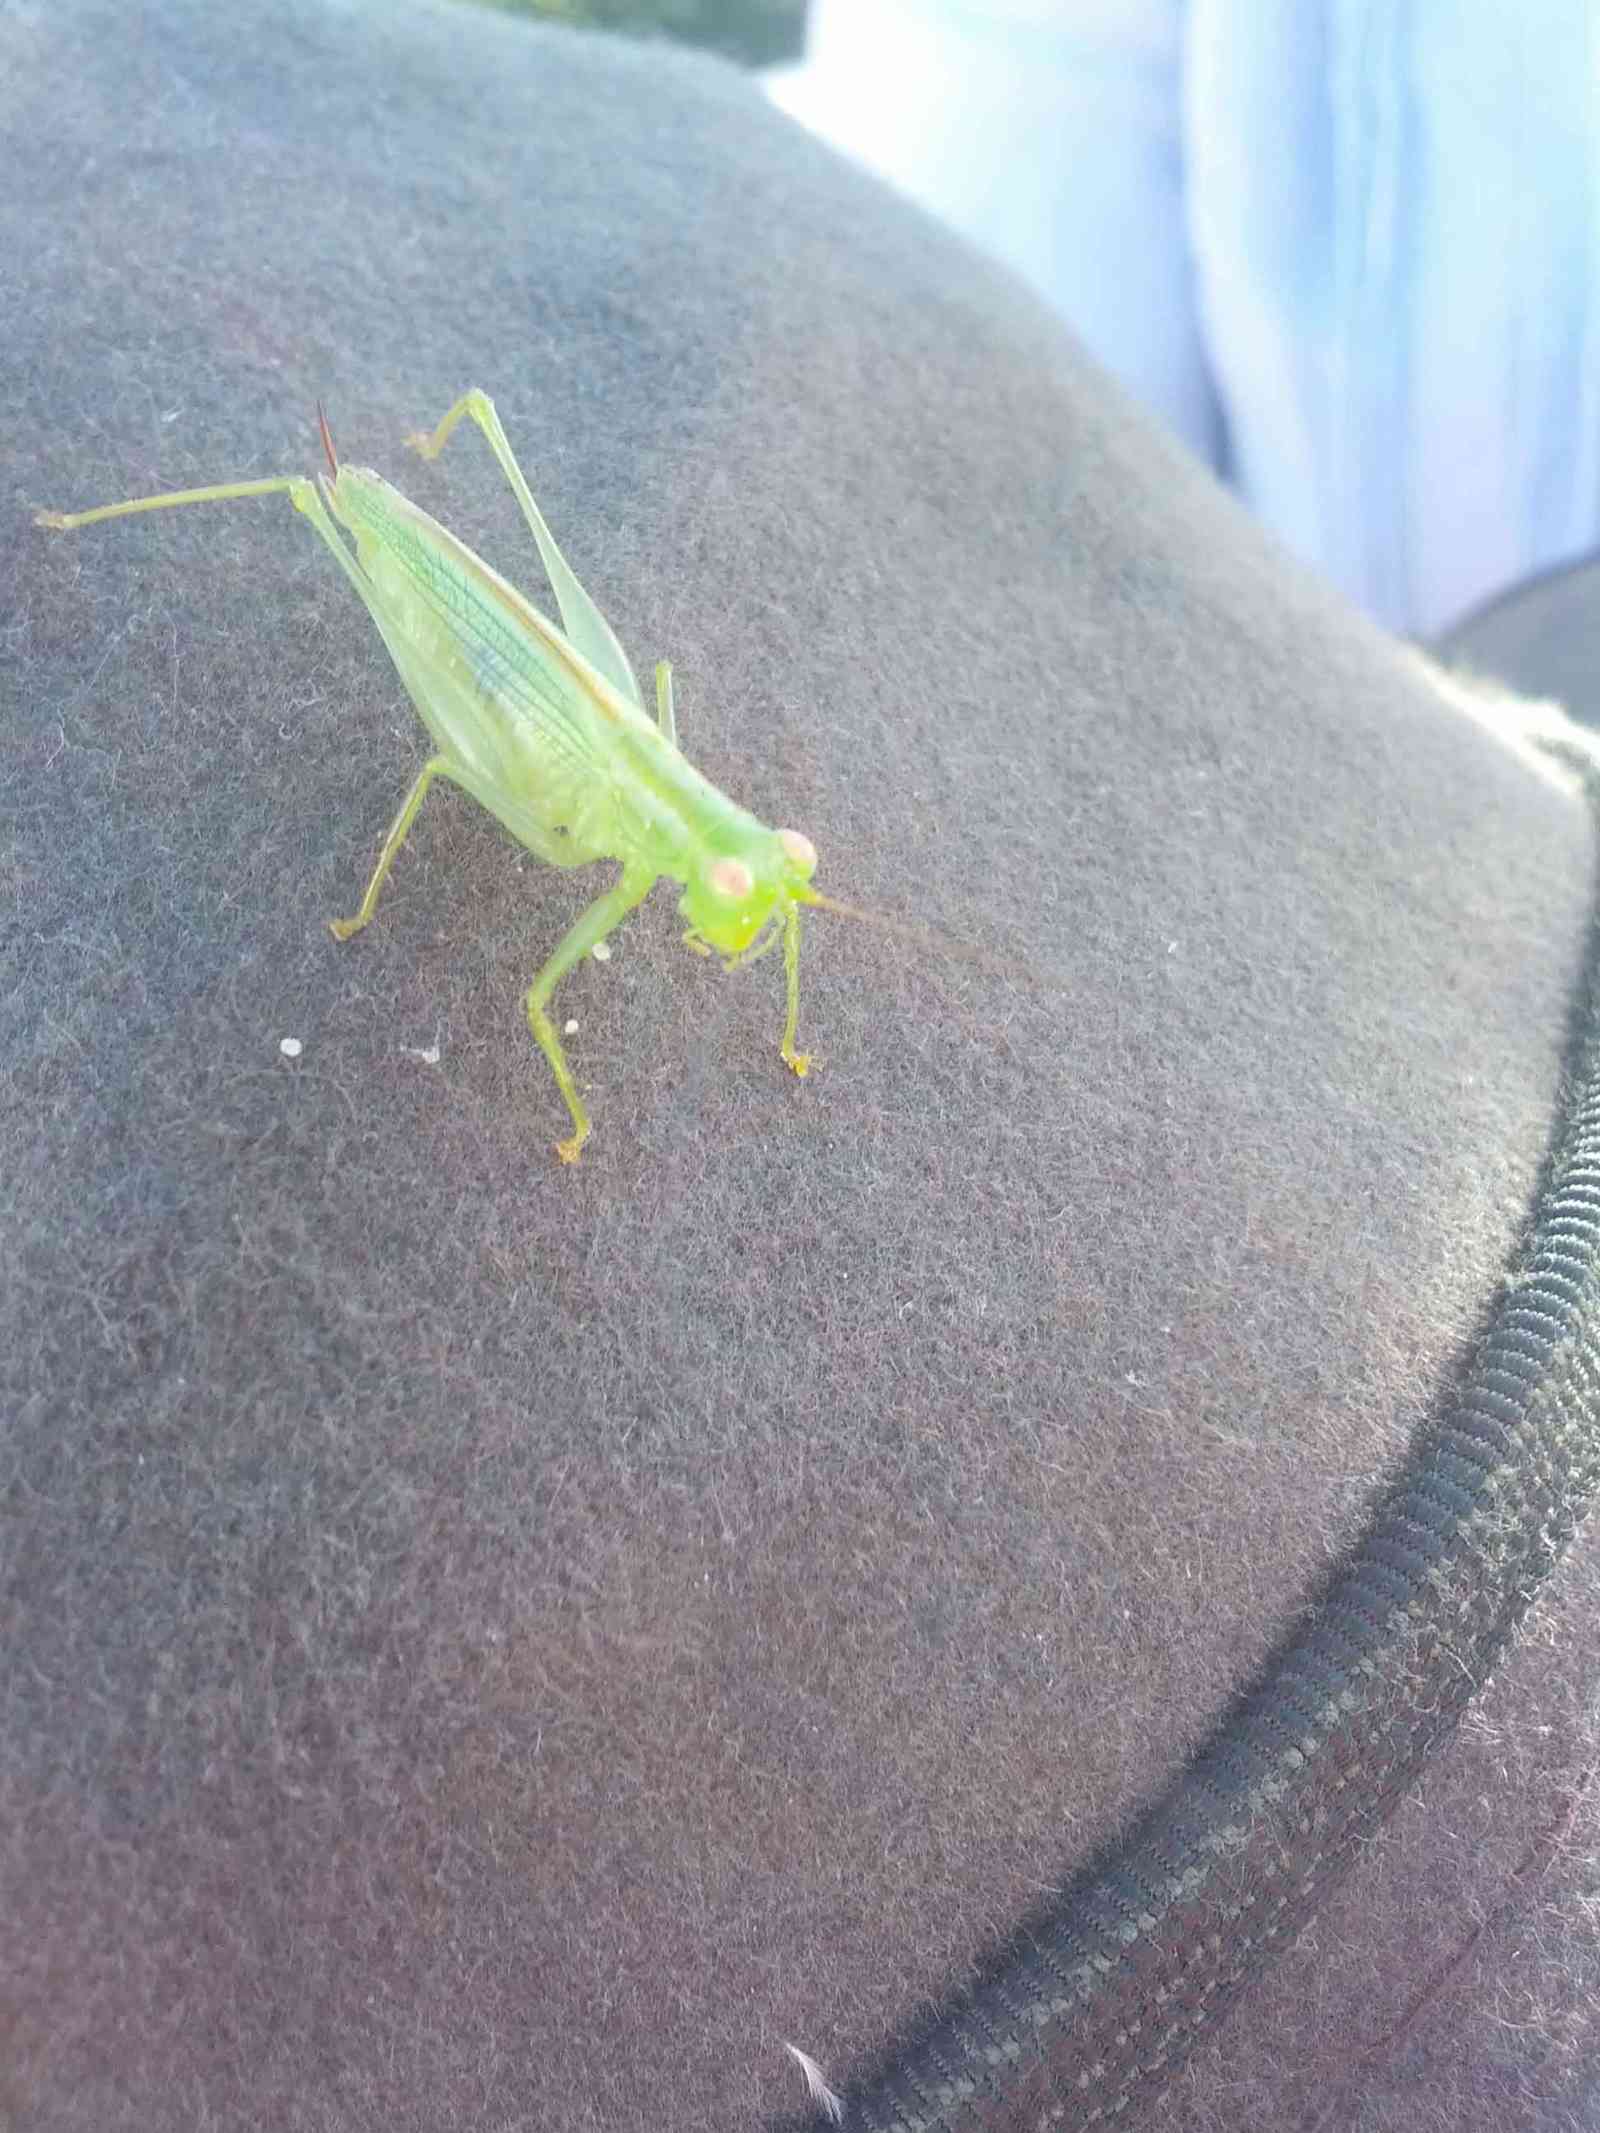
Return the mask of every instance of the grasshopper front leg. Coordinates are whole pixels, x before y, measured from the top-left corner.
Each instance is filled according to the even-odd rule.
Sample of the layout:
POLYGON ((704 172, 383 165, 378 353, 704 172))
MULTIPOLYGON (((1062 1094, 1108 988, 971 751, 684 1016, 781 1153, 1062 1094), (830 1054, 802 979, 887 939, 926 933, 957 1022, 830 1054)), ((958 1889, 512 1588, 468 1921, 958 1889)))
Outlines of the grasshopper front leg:
POLYGON ((806 1078, 814 1059, 811 1054, 798 1052, 795 1048, 798 1023, 800 920, 797 906, 791 903, 784 919, 784 950, 786 970, 786 1019, 780 1054, 798 1078, 806 1078))
POLYGON ((646 897, 658 877, 654 872, 636 864, 626 866, 614 887, 588 908, 562 939, 528 991, 526 1006, 531 1031, 545 1054, 570 1113, 574 1128, 572 1136, 556 1144, 556 1152, 562 1163, 575 1163, 591 1128, 554 1026, 544 1011, 558 982, 615 927, 646 897))

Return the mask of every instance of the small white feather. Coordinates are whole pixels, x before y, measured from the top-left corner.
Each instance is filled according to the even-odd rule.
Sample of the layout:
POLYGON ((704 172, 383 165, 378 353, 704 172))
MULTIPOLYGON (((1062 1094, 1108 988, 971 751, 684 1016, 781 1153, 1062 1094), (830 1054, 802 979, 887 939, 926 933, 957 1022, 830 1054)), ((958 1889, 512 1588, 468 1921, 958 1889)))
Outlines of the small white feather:
POLYGON ((843 2122, 845 2106, 842 2098, 828 2086, 818 2062, 805 2052, 791 2043, 785 2042, 783 2047, 799 2067, 804 2079, 809 2096, 831 2123, 837 2125, 843 2122))

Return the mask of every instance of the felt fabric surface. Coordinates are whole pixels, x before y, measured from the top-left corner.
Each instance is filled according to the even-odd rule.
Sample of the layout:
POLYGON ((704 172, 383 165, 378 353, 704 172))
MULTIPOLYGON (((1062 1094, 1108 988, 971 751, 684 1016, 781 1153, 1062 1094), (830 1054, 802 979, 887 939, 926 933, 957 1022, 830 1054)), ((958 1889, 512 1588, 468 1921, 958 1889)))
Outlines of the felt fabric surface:
MULTIPOLYGON (((443 6, 69 4, 0 10, 3 529, 7 1031, 0 1714, 0 2106, 22 2127, 634 2125, 666 2114, 733 2128, 804 2106, 789 2039, 860 2096, 1040 1904, 1121 1844, 1305 1624, 1467 1370, 1557 1140, 1587 945, 1594 852, 1585 799, 1283 559, 1003 278, 806 139, 720 65, 443 6), (686 956, 665 887, 556 997, 596 1132, 574 1173, 549 1155, 564 1118, 520 1006, 531 975, 600 880, 538 867, 458 793, 430 797, 368 933, 334 945, 424 741, 368 619, 282 497, 45 535, 33 510, 315 468, 319 396, 346 458, 379 467, 530 590, 541 583, 510 494, 471 432, 429 469, 399 448, 470 383, 490 390, 557 538, 636 659, 673 658, 685 750, 743 803, 817 841, 820 886, 980 949, 981 962, 818 916, 805 928, 801 1034, 824 1063, 803 1086, 777 1060, 782 981, 686 956)), ((1361 2077, 1360 2123, 1406 2125, 1433 2077, 1418 2030, 1352 2064, 1467 1920, 1482 1987, 1534 2010, 1502 2052, 1528 2127, 1571 2123, 1596 2034, 1557 1980, 1590 1962, 1593 1560, 1576 1555, 1438 1769, 1440 1807, 1403 1805, 1320 1954, 1301 1943, 1132 2099, 1170 2124, 1283 2124, 1289 2098, 1361 2077), (1507 1886, 1569 1796, 1555 1840, 1570 1901, 1511 1983, 1507 1886)), ((1428 2034, 1469 2071, 1482 2013, 1428 2034)))

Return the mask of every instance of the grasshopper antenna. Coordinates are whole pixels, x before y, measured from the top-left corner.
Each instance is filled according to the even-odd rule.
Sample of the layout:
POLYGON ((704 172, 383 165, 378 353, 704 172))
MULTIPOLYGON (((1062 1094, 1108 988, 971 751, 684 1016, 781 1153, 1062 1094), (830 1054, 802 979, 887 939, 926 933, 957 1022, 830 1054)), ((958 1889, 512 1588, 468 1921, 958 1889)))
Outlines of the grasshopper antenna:
POLYGON ((337 480, 339 472, 339 463, 322 402, 318 399, 317 404, 317 418, 323 446, 333 477, 337 480))
POLYGON ((847 903, 824 894, 807 885, 792 892, 796 901, 859 922, 870 928, 911 942, 945 956, 971 963, 1001 975, 1014 975, 1014 965, 981 949, 954 939, 931 928, 847 903))

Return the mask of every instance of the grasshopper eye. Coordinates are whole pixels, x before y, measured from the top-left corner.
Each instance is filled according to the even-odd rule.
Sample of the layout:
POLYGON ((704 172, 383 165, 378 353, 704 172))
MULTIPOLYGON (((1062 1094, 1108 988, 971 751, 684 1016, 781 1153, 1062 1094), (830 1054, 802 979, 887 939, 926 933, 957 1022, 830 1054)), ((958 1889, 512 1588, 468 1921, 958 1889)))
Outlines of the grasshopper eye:
POLYGON ((754 886, 753 874, 743 861, 729 857, 720 857, 707 869, 706 878, 708 885, 719 895, 732 901, 742 901, 750 895, 754 886))
POLYGON ((779 842, 786 856, 793 865, 808 874, 815 869, 817 862, 817 852, 811 840, 798 830, 782 829, 777 832, 779 842))

